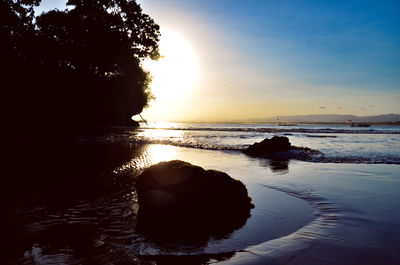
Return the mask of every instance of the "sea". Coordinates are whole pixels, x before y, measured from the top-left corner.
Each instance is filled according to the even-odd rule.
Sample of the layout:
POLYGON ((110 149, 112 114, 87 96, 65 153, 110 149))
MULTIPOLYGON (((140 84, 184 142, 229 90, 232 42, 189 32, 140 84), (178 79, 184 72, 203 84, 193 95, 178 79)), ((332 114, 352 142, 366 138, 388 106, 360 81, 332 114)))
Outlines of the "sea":
POLYGON ((142 126, 140 130, 130 131, 125 134, 108 135, 106 141, 116 141, 138 143, 160 144, 201 149, 239 151, 254 143, 277 135, 288 137, 292 145, 314 149, 322 152, 324 154, 312 158, 312 162, 357 163, 384 164, 400 164, 400 126, 351 127, 347 125, 310 125, 306 124, 298 125, 288 125, 232 123, 199 124, 189 123, 150 123, 142 126))
POLYGON ((2 226, 5 232, 0 242, 3 253, 0 260, 4 264, 390 264, 400 264, 400 126, 351 127, 347 125, 313 124, 286 125, 253 123, 144 123, 139 128, 109 127, 77 134, 67 143, 55 142, 49 147, 39 147, 21 150, 20 167, 42 175, 28 185, 14 184, 3 210, 2 226), (255 206, 246 222, 242 227, 221 235, 209 235, 204 238, 160 240, 148 237, 136 229, 138 205, 134 179, 146 168, 160 161, 181 160, 206 168, 223 171, 244 183, 255 206), (286 136, 293 146, 305 147, 320 151, 310 156, 287 160, 278 160, 248 156, 240 151, 252 144, 274 136, 286 136))

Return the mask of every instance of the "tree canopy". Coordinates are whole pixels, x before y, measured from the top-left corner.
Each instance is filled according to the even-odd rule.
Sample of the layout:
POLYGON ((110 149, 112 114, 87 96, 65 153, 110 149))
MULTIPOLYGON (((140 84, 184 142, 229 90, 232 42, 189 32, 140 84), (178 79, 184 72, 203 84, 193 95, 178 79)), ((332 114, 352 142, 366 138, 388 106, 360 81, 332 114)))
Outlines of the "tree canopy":
POLYGON ((2 59, 0 63, 1 83, 5 108, 2 112, 3 119, 13 126, 21 126, 46 127, 50 126, 73 127, 103 125, 131 125, 131 115, 139 114, 150 100, 151 94, 149 90, 150 76, 140 65, 140 59, 145 58, 158 59, 159 27, 149 16, 143 13, 141 7, 133 0, 69 0, 67 4, 69 8, 64 10, 54 10, 35 16, 34 7, 40 5, 40 0, 1 0, 0 5, 0 50, 2 59))

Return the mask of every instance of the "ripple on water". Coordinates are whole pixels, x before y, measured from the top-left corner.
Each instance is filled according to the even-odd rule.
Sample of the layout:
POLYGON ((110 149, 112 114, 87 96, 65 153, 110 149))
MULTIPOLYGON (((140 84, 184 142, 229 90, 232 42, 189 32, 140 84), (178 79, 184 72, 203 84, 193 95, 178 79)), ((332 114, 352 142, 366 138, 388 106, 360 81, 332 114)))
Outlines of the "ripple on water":
POLYGON ((337 208, 330 202, 314 193, 312 190, 306 189, 296 189, 286 188, 268 185, 264 185, 265 187, 286 193, 287 194, 303 200, 307 202, 313 207, 316 218, 311 222, 298 230, 288 235, 264 242, 247 248, 243 251, 229 260, 228 264, 245 264, 256 263, 260 261, 264 262, 286 256, 289 253, 296 253, 308 247, 313 240, 326 239, 336 241, 341 241, 341 239, 333 236, 333 230, 339 223, 340 214, 337 208))
MULTIPOLYGON (((66 246, 70 245, 74 248, 90 250, 94 246, 98 251, 102 249, 104 255, 123 251, 125 255, 143 256, 176 255, 195 255, 216 254, 240 251, 248 248, 252 245, 259 245, 272 240, 292 234, 299 228, 307 224, 298 221, 294 226, 290 214, 290 205, 298 205, 304 208, 304 219, 308 220, 313 218, 298 196, 292 196, 276 189, 264 188, 266 193, 273 197, 269 205, 263 205, 257 208, 257 201, 255 201, 256 207, 245 226, 221 238, 211 237, 205 242, 192 242, 192 244, 183 244, 179 242, 172 242, 168 244, 161 244, 149 240, 136 231, 135 227, 138 207, 136 194, 133 188, 130 192, 119 192, 111 195, 106 193, 105 196, 92 201, 80 201, 75 205, 66 209, 57 209, 51 210, 39 207, 34 210, 28 207, 18 213, 21 219, 30 219, 24 226, 25 231, 31 234, 41 235, 40 241, 32 242, 32 248, 25 250, 25 258, 29 257, 37 260, 54 258, 54 260, 76 258, 66 246), (279 209, 271 206, 277 201, 282 201, 279 209), (48 244, 54 245, 55 249, 47 249, 48 244)), ((326 223, 326 213, 321 216, 326 223)), ((326 205, 317 206, 329 209, 326 205)), ((307 230, 308 235, 311 236, 311 230, 307 230)))
MULTIPOLYGON (((234 248, 235 244, 241 240, 237 237, 241 231, 237 231, 232 234, 230 238, 219 241, 210 241, 206 248, 195 251, 192 249, 165 252, 160 250, 156 244, 147 245, 140 254, 151 260, 168 259, 173 259, 174 256, 187 260, 189 256, 201 257, 208 254, 212 259, 215 255, 215 261, 222 264, 251 264, 249 263, 263 264, 267 261, 286 256, 289 253, 296 253, 308 247, 314 241, 322 238, 335 241, 340 241, 340 239, 333 236, 333 229, 338 225, 340 216, 338 210, 332 203, 316 194, 312 190, 306 189, 292 189, 266 185, 262 185, 267 188, 266 192, 274 191, 280 194, 279 200, 291 198, 290 205, 294 200, 299 199, 312 207, 314 218, 308 223, 304 223, 301 227, 290 232, 286 230, 286 232, 278 236, 271 236, 268 232, 263 234, 264 240, 256 244, 252 245, 252 241, 247 241, 247 245, 242 248, 234 248), (226 259, 218 259, 219 255, 225 255, 226 259)), ((286 205, 282 204, 280 208, 282 210, 278 214, 285 217, 288 213, 284 210, 286 205)), ((245 233, 251 233, 252 225, 250 221, 242 231, 248 229, 245 233)), ((257 213, 251 218, 260 218, 257 213)), ((300 212, 307 209, 301 208, 300 212)), ((273 215, 273 211, 268 213, 273 215)))

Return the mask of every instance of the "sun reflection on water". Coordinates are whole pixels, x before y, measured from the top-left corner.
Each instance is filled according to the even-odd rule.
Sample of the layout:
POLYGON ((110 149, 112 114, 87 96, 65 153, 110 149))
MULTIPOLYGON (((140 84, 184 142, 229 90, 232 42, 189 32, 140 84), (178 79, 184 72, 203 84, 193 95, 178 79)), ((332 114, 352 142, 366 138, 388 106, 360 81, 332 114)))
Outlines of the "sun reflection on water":
POLYGON ((147 154, 151 161, 153 165, 154 164, 164 161, 168 161, 172 159, 173 159, 176 154, 176 147, 172 146, 164 145, 150 145, 147 150, 147 154))
POLYGON ((141 131, 134 137, 141 138, 142 138, 150 140, 164 140, 175 139, 179 139, 183 137, 183 132, 179 130, 173 130, 155 129, 146 129, 141 131))
POLYGON ((132 160, 126 163, 114 170, 114 173, 121 174, 133 174, 135 175, 139 173, 144 169, 152 165, 160 162, 165 161, 173 160, 176 156, 176 152, 177 148, 173 146, 165 145, 153 144, 145 147, 144 152, 139 156, 134 157, 132 160))

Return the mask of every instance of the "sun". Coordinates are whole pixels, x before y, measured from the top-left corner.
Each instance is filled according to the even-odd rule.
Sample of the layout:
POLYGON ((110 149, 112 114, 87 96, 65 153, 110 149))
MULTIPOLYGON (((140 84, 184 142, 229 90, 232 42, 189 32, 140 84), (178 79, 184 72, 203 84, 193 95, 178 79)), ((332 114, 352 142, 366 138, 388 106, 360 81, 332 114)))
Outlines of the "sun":
POLYGON ((152 82, 150 86, 152 93, 155 97, 156 102, 174 99, 178 99, 182 97, 192 89, 196 82, 198 71, 197 60, 196 53, 188 41, 176 32, 169 30, 162 30, 159 45, 160 59, 156 61, 152 60, 146 60, 142 62, 143 67, 151 73, 152 77, 152 82))

